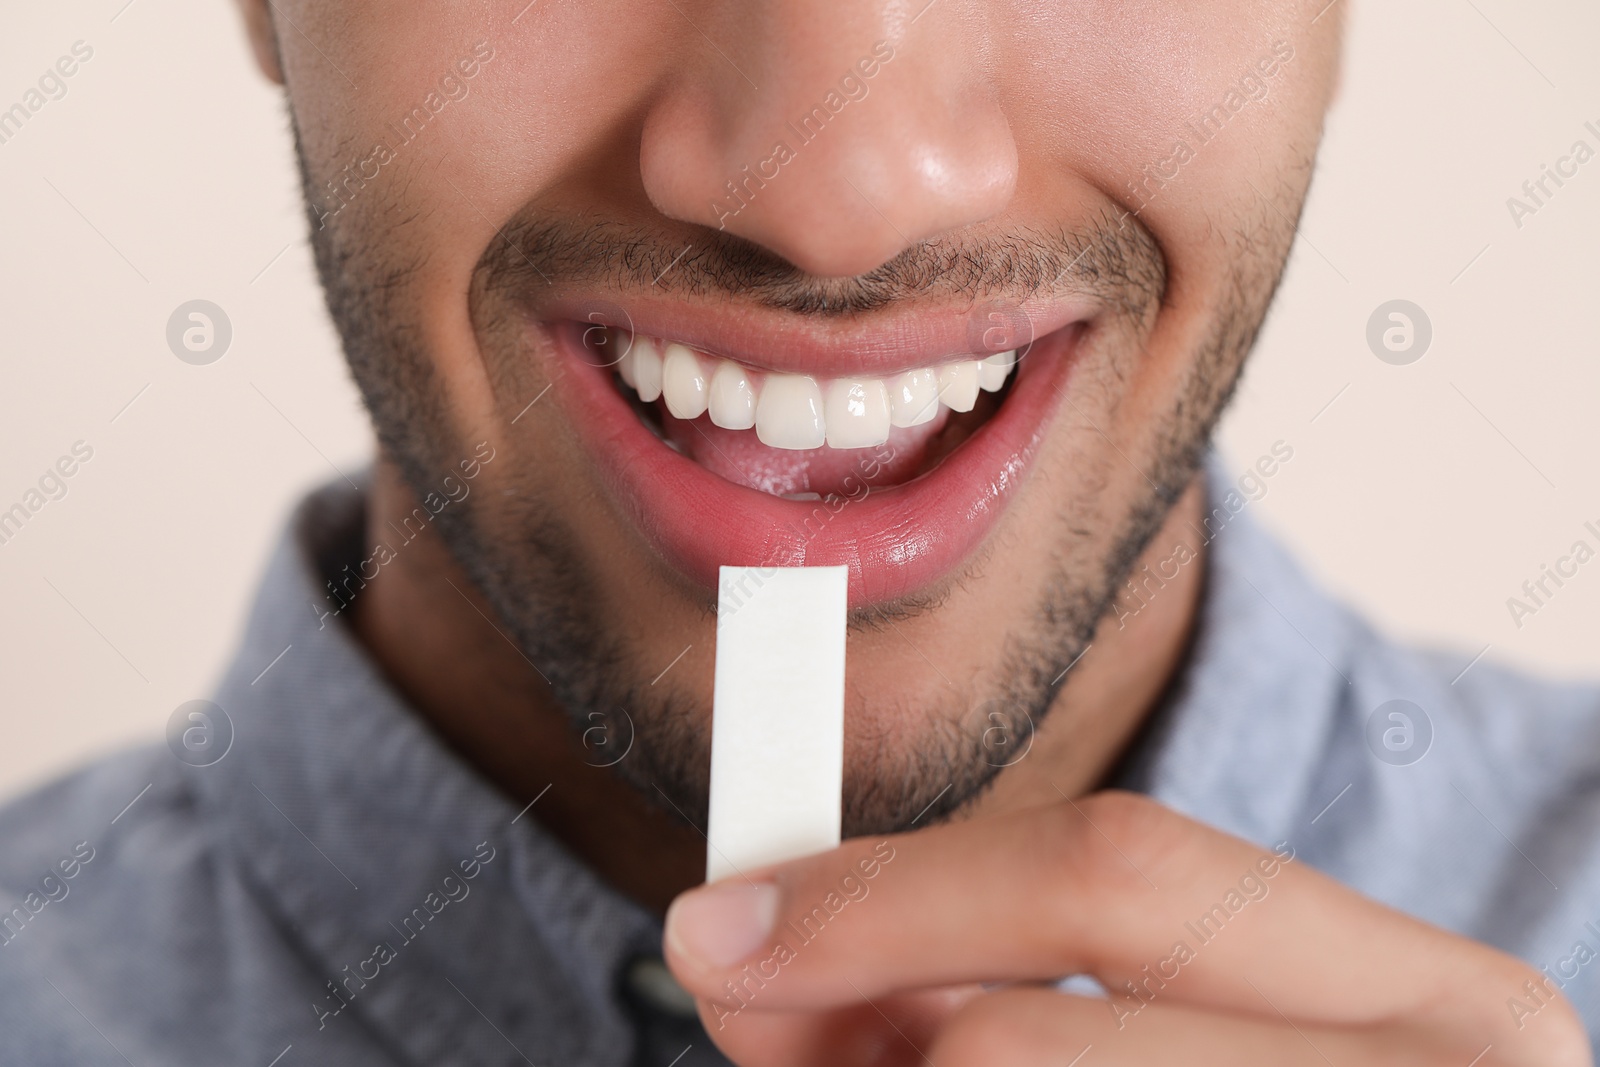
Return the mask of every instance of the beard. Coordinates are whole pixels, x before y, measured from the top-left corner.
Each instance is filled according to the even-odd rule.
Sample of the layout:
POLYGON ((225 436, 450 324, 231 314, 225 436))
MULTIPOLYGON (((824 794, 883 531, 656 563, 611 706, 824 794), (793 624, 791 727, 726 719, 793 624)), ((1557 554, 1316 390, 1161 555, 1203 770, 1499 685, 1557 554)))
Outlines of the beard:
MULTIPOLYGON (((1160 416, 1147 420, 1133 460, 1101 432, 1105 447, 1081 458, 1081 491, 1052 495, 1054 540, 1038 575, 1034 600, 1010 613, 1002 661, 987 681, 949 686, 938 706, 899 707, 890 693, 853 717, 857 734, 847 746, 842 827, 845 837, 896 832, 956 816, 1026 752, 1059 693, 1055 684, 1087 648, 1129 571, 1194 477, 1280 279, 1293 231, 1286 211, 1265 206, 1233 239, 1227 277, 1160 416), (916 729, 862 737, 861 724, 909 722, 916 729)), ((734 299, 802 316, 843 316, 918 300, 1020 308, 1025 298, 1090 294, 1105 312, 1096 332, 1082 344, 1072 389, 1091 410, 1114 411, 1120 388, 1133 379, 1167 292, 1167 267, 1158 244, 1135 216, 1110 210, 1072 229, 920 242, 869 274, 843 279, 812 278, 752 243, 724 234, 698 230, 687 255, 681 238, 649 226, 524 210, 496 234, 474 268, 469 309, 480 352, 500 395, 531 396, 539 387, 523 330, 530 294, 576 283, 619 294, 651 287, 696 299, 734 299)), ((708 804, 710 716, 701 699, 660 684, 640 668, 618 619, 607 618, 595 566, 559 508, 541 495, 537 474, 514 469, 498 497, 474 495, 438 515, 445 546, 493 607, 526 658, 539 667, 576 732, 588 743, 601 725, 607 752, 627 751, 611 768, 651 802, 704 831, 708 804)), ((422 259, 405 257, 380 224, 350 220, 324 229, 312 210, 312 243, 328 306, 385 454, 419 498, 478 440, 449 409, 406 286, 422 259)), ((962 585, 981 582, 983 551, 936 587, 895 602, 851 611, 850 637, 938 614, 962 585)), ((684 595, 714 613, 714 594, 684 585, 684 595)), ((301 169, 309 204, 315 202, 303 153, 301 169)))

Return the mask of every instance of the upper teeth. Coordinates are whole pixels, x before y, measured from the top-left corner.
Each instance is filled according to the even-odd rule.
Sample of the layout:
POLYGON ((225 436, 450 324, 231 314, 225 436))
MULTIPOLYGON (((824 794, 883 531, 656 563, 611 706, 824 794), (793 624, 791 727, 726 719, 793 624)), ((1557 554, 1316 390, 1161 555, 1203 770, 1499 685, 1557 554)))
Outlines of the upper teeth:
POLYGON ((892 427, 916 426, 934 418, 940 404, 959 412, 971 411, 980 390, 995 392, 1002 387, 1016 362, 1015 351, 910 370, 887 379, 861 378, 818 379, 808 375, 759 372, 732 361, 710 356, 682 344, 612 330, 607 345, 613 354, 622 353, 614 366, 623 380, 646 404, 661 398, 673 417, 689 420, 708 413, 713 424, 728 429, 754 429, 764 445, 786 449, 873 447, 887 442, 892 427))

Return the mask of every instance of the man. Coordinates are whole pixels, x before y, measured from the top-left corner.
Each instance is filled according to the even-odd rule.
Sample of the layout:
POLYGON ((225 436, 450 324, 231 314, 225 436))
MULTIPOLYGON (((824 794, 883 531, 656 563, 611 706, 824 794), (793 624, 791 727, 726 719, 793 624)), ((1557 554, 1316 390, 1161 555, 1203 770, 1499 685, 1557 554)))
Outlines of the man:
POLYGON ((1113 4, 554 2, 382 7, 360 0, 240 0, 257 59, 290 105, 321 279, 382 444, 369 484, 328 488, 305 504, 269 572, 242 651, 213 703, 179 708, 169 745, 110 760, 15 803, 0 820, 10 917, 0 953, 0 1048, 16 1063, 939 1064, 1370 1063, 1587 1064, 1600 1022, 1600 696, 1395 649, 1315 591, 1240 510, 1294 452, 1286 441, 1237 472, 1207 458, 1207 441, 1281 276, 1337 74, 1340 6, 1282 0, 1113 4), (849 566, 844 847, 698 889, 703 862, 718 565, 849 566))

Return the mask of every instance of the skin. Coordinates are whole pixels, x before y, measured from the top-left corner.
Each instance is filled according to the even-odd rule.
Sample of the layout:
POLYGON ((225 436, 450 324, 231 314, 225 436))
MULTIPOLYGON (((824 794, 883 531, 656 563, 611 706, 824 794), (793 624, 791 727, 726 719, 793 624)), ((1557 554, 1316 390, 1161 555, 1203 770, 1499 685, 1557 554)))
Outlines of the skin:
MULTIPOLYGON (((1289 861, 1235 933, 1209 947, 1130 1022, 1100 1002, 1029 985, 1078 970, 1117 985, 1170 952, 1174 931, 1264 858, 1259 850, 1134 797, 1098 791, 1184 660, 1204 571, 1191 565, 1125 627, 1106 609, 1129 566, 1167 556, 1202 510, 1194 462, 1237 374, 1283 266, 1336 78, 1340 11, 1286 0, 1033 4, 623 2, 602 10, 548 0, 394 8, 371 0, 239 0, 260 66, 285 88, 301 153, 320 271, 381 441, 368 535, 377 542, 481 442, 495 455, 472 481, 472 503, 448 510, 362 590, 347 618, 401 690, 449 743, 513 797, 539 800, 539 821, 625 893, 667 914, 667 956, 722 1048, 740 1064, 1068 1062, 1086 1043, 1114 1062, 1321 1062, 1469 1063, 1589 1063, 1580 1027, 1559 998, 1519 1031, 1502 1007, 1534 973, 1517 961, 1383 909, 1289 861), (869 283, 940 249, 967 254, 990 291, 946 279, 894 291, 897 308, 973 306, 994 292, 1014 307, 1086 293, 1095 306, 1067 405, 990 542, 939 586, 851 620, 845 829, 865 836, 831 853, 687 893, 699 880, 715 600, 666 567, 602 492, 572 426, 565 375, 540 324, 560 297, 679 300, 829 337, 873 315, 869 283), (718 232, 713 196, 880 39, 896 52, 862 99, 718 232), (836 921, 850 932, 808 944, 750 1004, 731 1014, 726 982, 773 945, 748 913, 798 917, 881 843, 896 856, 836 921), (1164 184, 1148 182, 1185 130, 1281 40, 1294 50, 1271 81, 1271 100, 1249 104, 1164 184), (343 201, 330 187, 469 54, 480 59, 461 94, 343 201), (1005 767, 951 764, 945 738, 981 736, 996 700, 1030 751, 1005 767), (631 710, 628 756, 617 763, 584 727, 619 705, 631 710), (1017 281, 1020 240, 1061 234, 1046 282, 1017 281), (778 284, 716 286, 717 268, 753 260, 778 284), (638 278, 596 271, 631 246, 638 278), (813 308, 837 298, 854 312, 796 311, 796 297, 813 308), (930 829, 901 835, 931 797, 930 829), (1139 270, 1118 279, 1110 255, 1120 249, 1139 270)), ((604 744, 622 744, 621 723, 602 718, 604 744)))

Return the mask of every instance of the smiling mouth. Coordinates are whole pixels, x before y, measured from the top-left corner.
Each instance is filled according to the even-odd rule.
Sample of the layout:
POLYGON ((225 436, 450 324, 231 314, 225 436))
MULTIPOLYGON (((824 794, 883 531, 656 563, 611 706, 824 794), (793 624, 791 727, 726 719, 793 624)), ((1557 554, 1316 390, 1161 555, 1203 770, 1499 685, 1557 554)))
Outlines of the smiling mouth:
POLYGON ((615 373, 614 383, 645 425, 667 446, 734 484, 790 499, 827 499, 851 492, 853 474, 859 480, 867 449, 877 460, 871 485, 879 490, 908 482, 933 469, 998 410, 1019 358, 1015 349, 977 358, 953 359, 880 377, 850 376, 831 377, 765 371, 676 342, 611 328, 589 340, 615 373))
MULTIPOLYGON (((555 383, 620 515, 670 568, 707 592, 717 589, 719 566, 848 566, 853 609, 924 593, 954 572, 984 544, 1020 488, 1069 384, 1086 317, 1061 309, 1050 332, 1023 349, 984 354, 960 351, 961 332, 925 317, 915 345, 891 331, 851 342, 824 343, 790 331, 729 329, 732 345, 717 345, 714 335, 679 340, 666 322, 634 331, 564 319, 542 322, 558 353, 555 383)), ((689 330, 712 334, 719 320, 684 316, 689 330)))

